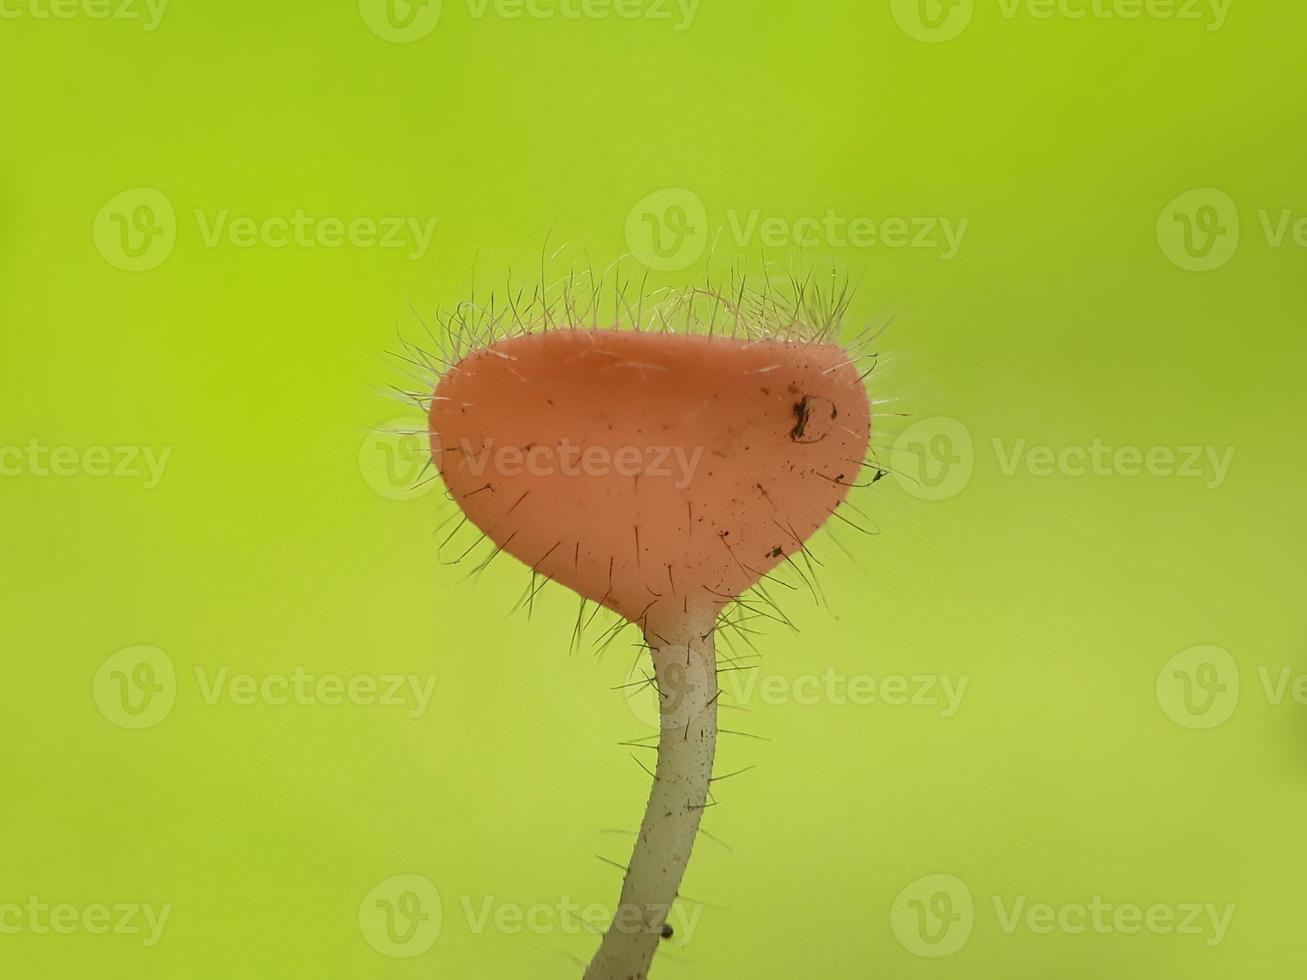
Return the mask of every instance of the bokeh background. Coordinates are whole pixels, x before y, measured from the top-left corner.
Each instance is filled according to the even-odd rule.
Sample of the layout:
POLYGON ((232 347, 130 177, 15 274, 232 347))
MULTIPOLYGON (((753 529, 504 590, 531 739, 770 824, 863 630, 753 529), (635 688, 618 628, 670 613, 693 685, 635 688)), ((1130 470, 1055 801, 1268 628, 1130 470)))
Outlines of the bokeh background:
POLYGON ((895 314, 873 390, 911 413, 880 430, 896 473, 857 504, 881 533, 816 541, 828 610, 800 590, 780 597, 797 630, 763 629, 727 687, 733 737, 723 740, 722 771, 756 767, 719 785, 658 977, 1130 978, 1301 977, 1307 734, 1302 433, 1307 192, 1300 6, 1247 0, 764 4, 746 0, 496 3, 8 0, 0 24, 5 104, 0 167, 0 482, 3 681, 0 685, 0 974, 11 977, 374 978, 577 977, 616 889, 647 789, 628 742, 650 734, 650 702, 622 693, 638 657, 629 631, 597 655, 597 626, 574 649, 575 600, 552 589, 514 614, 528 571, 502 558, 474 584, 436 559, 446 507, 439 489, 407 491, 413 441, 388 431, 406 409, 382 395, 404 376, 381 356, 437 311, 504 282, 619 258, 635 281, 681 286, 741 256, 786 265, 833 261, 860 284, 847 329, 895 314))

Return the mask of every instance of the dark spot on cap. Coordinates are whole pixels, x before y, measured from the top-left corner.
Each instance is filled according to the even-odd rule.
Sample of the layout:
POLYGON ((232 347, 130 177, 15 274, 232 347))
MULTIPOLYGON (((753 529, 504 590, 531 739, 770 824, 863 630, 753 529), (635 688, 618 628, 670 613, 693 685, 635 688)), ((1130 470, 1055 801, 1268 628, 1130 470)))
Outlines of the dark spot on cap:
POLYGON ((814 443, 824 440, 830 433, 833 421, 838 413, 834 403, 824 397, 807 395, 792 406, 792 413, 797 420, 789 435, 792 441, 799 443, 814 443), (830 405, 829 419, 825 417, 824 405, 830 405))

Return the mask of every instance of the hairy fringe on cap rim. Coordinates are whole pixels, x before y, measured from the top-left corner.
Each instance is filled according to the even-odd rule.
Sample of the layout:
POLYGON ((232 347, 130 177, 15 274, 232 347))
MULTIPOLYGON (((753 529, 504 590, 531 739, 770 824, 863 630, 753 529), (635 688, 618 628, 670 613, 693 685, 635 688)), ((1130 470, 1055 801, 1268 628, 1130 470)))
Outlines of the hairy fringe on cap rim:
MULTIPOLYGON (((764 261, 756 271, 747 271, 745 261, 736 261, 718 275, 708 270, 696 284, 650 288, 648 269, 624 272, 621 257, 597 274, 591 264, 575 264, 551 279, 547 271, 564 249, 542 255, 539 274, 529 283, 507 273, 502 286, 480 295, 474 284, 466 300, 426 317, 409 305, 422 338, 415 342, 396 329, 399 348, 389 355, 412 385, 391 385, 386 393, 427 414, 439 381, 465 358, 511 338, 553 330, 623 330, 719 336, 752 341, 778 341, 802 344, 840 344, 867 387, 874 373, 879 384, 888 360, 880 344, 895 318, 892 314, 879 314, 846 341, 841 341, 857 287, 835 264, 798 271, 764 261)), ((784 568, 773 572, 725 611, 719 625, 753 648, 750 636, 763 621, 794 627, 767 587, 809 592, 819 605, 828 605, 816 573, 823 564, 809 541, 784 568)), ((877 419, 866 463, 871 475, 853 488, 859 498, 884 488, 883 478, 893 472, 888 458, 895 420, 911 419, 912 413, 888 410, 895 397, 870 397, 877 419)), ((823 526, 823 536, 854 564, 859 565, 842 534, 877 535, 879 527, 851 494, 834 513, 837 527, 823 526)), ((474 555, 484 536, 469 545, 458 539, 467 528, 466 521, 458 521, 453 533, 441 541, 439 557, 443 565, 473 564, 469 577, 477 577, 500 552, 494 548, 486 558, 474 555)), ((514 609, 531 609, 548 579, 538 582, 535 572, 514 609)), ((586 617, 584 599, 571 642, 575 650, 598 609, 586 617)), ((627 624, 623 620, 602 631, 596 643, 600 653, 627 624)), ((441 519, 441 531, 461 513, 456 505, 441 519)), ((439 481, 439 476, 429 464, 418 481, 439 481)), ((426 435, 425 426, 395 434, 426 435)))

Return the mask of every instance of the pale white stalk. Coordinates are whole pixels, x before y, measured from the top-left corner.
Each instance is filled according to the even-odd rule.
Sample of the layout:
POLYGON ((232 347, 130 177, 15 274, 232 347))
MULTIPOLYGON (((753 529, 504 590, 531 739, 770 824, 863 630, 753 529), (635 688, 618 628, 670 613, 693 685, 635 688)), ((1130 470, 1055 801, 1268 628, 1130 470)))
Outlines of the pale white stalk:
POLYGON ((714 636, 710 630, 704 638, 694 637, 685 646, 649 638, 660 699, 661 729, 653 788, 624 881, 619 906, 599 950, 584 976, 585 980, 640 980, 647 977, 671 908, 676 899, 694 844, 711 783, 717 735, 717 683, 714 636))

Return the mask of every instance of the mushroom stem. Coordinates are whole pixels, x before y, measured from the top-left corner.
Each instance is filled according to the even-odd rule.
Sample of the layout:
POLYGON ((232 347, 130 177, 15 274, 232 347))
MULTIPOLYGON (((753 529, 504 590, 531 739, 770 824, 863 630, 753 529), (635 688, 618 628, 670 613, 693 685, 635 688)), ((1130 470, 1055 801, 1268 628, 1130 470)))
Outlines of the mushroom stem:
POLYGON ((717 684, 714 631, 693 638, 684 646, 649 637, 660 701, 661 727, 654 783, 639 835, 627 870, 617 913, 585 975, 585 980, 636 980, 646 978, 666 921, 680 887, 693 848, 711 782, 717 735, 717 684))

